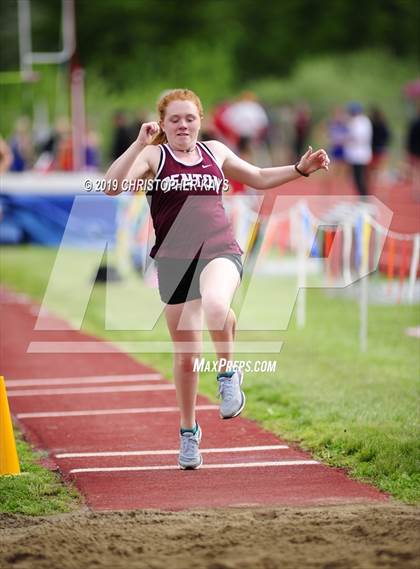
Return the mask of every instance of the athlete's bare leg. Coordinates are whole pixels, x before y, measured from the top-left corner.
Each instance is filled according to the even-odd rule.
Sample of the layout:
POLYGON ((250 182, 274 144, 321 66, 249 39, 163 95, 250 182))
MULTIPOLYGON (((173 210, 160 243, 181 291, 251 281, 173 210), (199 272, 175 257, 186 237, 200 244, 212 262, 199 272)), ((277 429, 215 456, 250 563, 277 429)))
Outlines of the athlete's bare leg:
MULTIPOLYGON (((206 265, 200 276, 200 290, 202 297, 202 306, 210 334, 214 343, 216 352, 220 361, 221 358, 227 361, 231 361, 233 356, 234 340, 236 328, 236 318, 232 309, 230 308, 233 296, 240 282, 240 277, 238 271, 233 262, 225 258, 216 258, 206 265)), ((222 366, 220 372, 226 367, 222 366)))
POLYGON ((180 427, 186 429, 192 429, 196 424, 195 410, 198 382, 198 372, 193 370, 194 358, 200 358, 202 346, 203 313, 200 299, 179 304, 165 306, 165 315, 169 331, 174 344, 174 350, 173 369, 177 400, 180 411, 180 427), (182 318, 182 326, 178 325, 182 318))

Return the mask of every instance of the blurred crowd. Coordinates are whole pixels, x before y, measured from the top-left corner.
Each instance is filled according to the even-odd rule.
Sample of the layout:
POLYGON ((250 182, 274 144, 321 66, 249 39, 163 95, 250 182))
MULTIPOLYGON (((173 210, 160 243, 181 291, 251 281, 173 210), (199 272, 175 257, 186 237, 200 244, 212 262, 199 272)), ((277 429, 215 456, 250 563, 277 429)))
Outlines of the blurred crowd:
MULTIPOLYGON (((378 105, 365 110, 359 102, 353 102, 344 107, 335 107, 324 121, 315 124, 311 107, 304 102, 273 107, 263 107, 253 92, 244 92, 234 100, 224 101, 214 107, 203 120, 201 136, 202 140, 217 139, 228 145, 240 156, 246 160, 264 166, 292 163, 296 162, 314 138, 322 140, 331 157, 331 170, 336 177, 350 177, 358 194, 364 197, 377 183, 385 183, 389 164, 389 149, 393 136, 387 117, 378 105)), ((51 129, 34 129, 26 116, 17 119, 12 135, 6 140, 0 137, 0 171, 22 172, 26 170, 45 171, 73 171, 73 143, 71 125, 67 118, 59 117, 51 129)), ((83 170, 101 170, 121 155, 135 140, 143 122, 156 119, 153 115, 143 110, 133 119, 125 110, 118 110, 113 114, 109 149, 101 149, 100 138, 95 129, 89 126, 84 134, 83 159, 83 170)), ((411 120, 406 125, 404 154, 405 158, 403 176, 418 183, 420 164, 420 103, 419 99, 411 120)), ((246 190, 240 183, 232 182, 232 192, 240 192, 246 190)))
MULTIPOLYGON (((9 167, 2 169, 14 172, 22 172, 28 170, 32 170, 44 172, 57 171, 74 171, 73 148, 74 144, 70 121, 64 116, 58 118, 52 128, 35 128, 28 117, 24 116, 17 120, 13 131, 7 142, 1 139, 2 153, 1 159, 3 163, 7 161, 9 167)), ((101 166, 101 157, 99 147, 99 137, 95 130, 89 127, 85 131, 83 153, 84 169, 100 170, 101 166)))
MULTIPOLYGON (((351 102, 345 107, 338 106, 332 109, 328 117, 315 123, 311 107, 305 102, 265 109, 253 94, 248 92, 241 95, 236 101, 224 103, 215 108, 204 126, 203 139, 218 138, 233 148, 238 155, 251 162, 266 166, 274 164, 288 164, 296 162, 306 150, 312 139, 321 140, 330 155, 332 179, 350 177, 358 194, 365 197, 374 186, 387 183, 390 158, 389 150, 393 135, 387 118, 380 106, 372 106, 366 111, 359 102, 351 102)), ((403 155, 405 160, 398 175, 418 184, 420 169, 420 101, 418 101, 413 116, 406 126, 403 155)), ((240 184, 233 183, 233 190, 241 189, 240 184)))

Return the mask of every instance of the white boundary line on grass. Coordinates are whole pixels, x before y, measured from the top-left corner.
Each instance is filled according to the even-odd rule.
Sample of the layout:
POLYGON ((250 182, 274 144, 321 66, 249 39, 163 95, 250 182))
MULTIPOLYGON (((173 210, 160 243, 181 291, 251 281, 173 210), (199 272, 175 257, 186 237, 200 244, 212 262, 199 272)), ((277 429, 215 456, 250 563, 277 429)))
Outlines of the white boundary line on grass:
MULTIPOLYGON (((179 412, 179 408, 174 406, 167 406, 165 407, 156 407, 134 408, 110 409, 88 410, 64 411, 55 411, 39 412, 19 413, 15 416, 19 419, 37 418, 68 417, 95 416, 104 415, 130 414, 149 413, 174 412, 179 412)), ((196 410, 201 411, 216 410, 220 408, 215 405, 197 405, 196 410)))
MULTIPOLYGON (((276 461, 258 462, 242 463, 220 464, 213 464, 203 465, 200 469, 216 469, 239 468, 243 468, 260 467, 258 468, 271 467, 300 466, 307 465, 319 465, 319 462, 312 460, 291 460, 289 461, 276 461)), ((179 465, 167 465, 165 466, 150 466, 128 467, 112 467, 85 468, 73 469, 69 471, 70 474, 89 473, 112 472, 150 471, 163 470, 179 470, 179 465)))
POLYGON ((46 386, 61 385, 68 385, 80 383, 92 384, 99 383, 119 383, 126 382, 149 381, 157 381, 163 379, 162 375, 158 373, 144 373, 142 374, 130 374, 126 375, 122 374, 98 376, 89 376, 54 378, 19 379, 9 380, 6 379, 6 386, 9 387, 46 386))
MULTIPOLYGON (((179 449, 173 449, 169 450, 128 451, 112 452, 93 452, 71 453, 60 453, 53 456, 58 459, 73 458, 84 458, 107 457, 118 457, 141 456, 170 455, 174 455, 179 453, 179 449)), ((288 445, 262 445, 260 446, 217 448, 201 448, 200 453, 223 453, 246 452, 290 449, 288 445)))
POLYGON ((110 387, 89 387, 69 388, 47 389, 10 390, 12 391, 8 391, 8 397, 47 396, 56 395, 68 395, 94 393, 111 393, 130 392, 175 390, 174 384, 160 384, 158 385, 135 385, 110 387))

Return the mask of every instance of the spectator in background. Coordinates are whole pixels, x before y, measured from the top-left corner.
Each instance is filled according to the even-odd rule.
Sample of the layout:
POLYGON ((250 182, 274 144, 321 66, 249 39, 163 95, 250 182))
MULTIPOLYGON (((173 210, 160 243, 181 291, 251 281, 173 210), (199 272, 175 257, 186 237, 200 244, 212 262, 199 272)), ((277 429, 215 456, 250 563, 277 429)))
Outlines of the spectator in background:
POLYGON ((285 103, 273 108, 271 115, 273 118, 274 134, 272 137, 272 144, 271 144, 273 159, 273 163, 289 163, 294 161, 295 155, 294 142, 295 136, 294 113, 293 106, 289 103, 285 103))
POLYGON ((58 135, 56 128, 52 128, 46 135, 44 139, 39 145, 39 155, 34 165, 34 169, 45 173, 50 171, 54 168, 55 164, 55 157, 57 153, 58 135))
MULTIPOLYGON (((2 174, 8 170, 12 162, 13 158, 12 153, 8 145, 0 134, 0 174, 2 174)), ((3 218, 3 205, 0 199, 0 223, 3 218)))
POLYGON ((128 126, 125 114, 123 111, 117 111, 113 117, 114 131, 113 129, 111 148, 111 158, 113 161, 115 160, 128 149, 132 142, 132 135, 130 127, 128 126))
POLYGON ((34 165, 35 170, 46 173, 54 170, 57 166, 57 160, 58 148, 60 140, 60 133, 63 129, 63 125, 67 123, 68 125, 68 119, 65 117, 58 117, 53 127, 48 130, 39 145, 39 155, 34 165))
POLYGON ((295 155, 295 159, 299 158, 303 154, 303 150, 307 148, 308 144, 307 143, 311 127, 311 111, 309 105, 305 103, 300 103, 302 104, 297 105, 295 109, 294 125, 295 131, 295 140, 294 145, 295 155))
POLYGON ((347 125, 348 131, 344 147, 344 153, 346 161, 350 165, 356 190, 360 197, 368 196, 367 175, 367 169, 372 157, 372 125, 370 119, 363 113, 363 109, 360 103, 354 102, 348 106, 348 112, 350 116, 347 125))
POLYGON ((11 151, 8 145, 0 134, 0 174, 5 172, 9 169, 11 164, 13 160, 13 156, 11 151))
POLYGON ((227 107, 224 113, 224 122, 236 136, 238 143, 240 138, 248 138, 255 142, 263 140, 267 132, 269 123, 266 111, 258 101, 254 93, 248 91, 241 94, 238 100, 227 107))
POLYGON ((408 128, 406 146, 408 161, 408 174, 409 180, 413 185, 413 189, 417 199, 420 197, 420 99, 418 99, 416 105, 416 114, 409 124, 408 128))
POLYGON ((63 116, 57 119, 56 124, 57 143, 56 144, 56 153, 54 161, 54 166, 56 170, 65 171, 73 171, 73 143, 70 123, 67 117, 63 116))
POLYGON ((230 104, 228 101, 224 101, 217 104, 212 114, 212 126, 209 130, 208 125, 206 130, 211 132, 215 132, 216 134, 214 138, 221 141, 229 146, 237 144, 238 138, 236 134, 231 131, 230 127, 226 124, 225 117, 225 112, 228 108, 230 104))
POLYGON ((94 171, 99 170, 100 166, 99 138, 97 131, 91 126, 89 126, 86 133, 85 142, 85 169, 94 171))
POLYGON ((369 186, 373 187, 376 182, 380 180, 380 176, 386 166, 387 156, 387 152, 391 137, 391 134, 386 119, 382 110, 375 106, 371 108, 370 114, 370 118, 372 126, 372 159, 369 168, 369 186))
POLYGON ((249 146, 252 151, 253 159, 266 166, 271 165, 268 142, 269 118, 264 108, 259 102, 255 94, 249 91, 241 93, 239 98, 227 107, 223 113, 222 119, 230 135, 232 146, 235 152, 240 153, 242 148, 249 146))
POLYGON ((12 154, 12 162, 10 166, 10 170, 16 172, 21 172, 32 167, 34 157, 34 153, 30 121, 28 117, 24 116, 16 120, 15 129, 10 141, 10 147, 12 154))
POLYGON ((331 118, 327 124, 327 134, 329 142, 329 152, 332 162, 331 166, 333 175, 341 178, 344 176, 347 166, 345 160, 345 143, 348 132, 347 123, 348 118, 344 109, 340 107, 336 107, 333 111, 331 118))

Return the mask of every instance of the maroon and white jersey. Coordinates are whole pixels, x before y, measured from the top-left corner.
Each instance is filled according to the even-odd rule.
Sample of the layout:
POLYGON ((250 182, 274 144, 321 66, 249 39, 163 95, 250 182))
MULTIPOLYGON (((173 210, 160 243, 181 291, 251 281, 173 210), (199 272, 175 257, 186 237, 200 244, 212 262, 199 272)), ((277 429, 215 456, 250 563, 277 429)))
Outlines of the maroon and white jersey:
POLYGON ((183 259, 192 259, 198 256, 204 259, 210 259, 222 254, 242 254, 243 252, 236 241, 231 224, 227 217, 222 201, 223 192, 228 188, 228 183, 209 148, 203 143, 197 142, 197 147, 200 157, 198 161, 192 164, 187 164, 176 158, 168 144, 160 145, 161 155, 159 166, 153 184, 153 189, 147 192, 156 237, 156 241, 150 253, 151 257, 165 257, 183 259))

